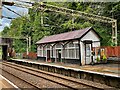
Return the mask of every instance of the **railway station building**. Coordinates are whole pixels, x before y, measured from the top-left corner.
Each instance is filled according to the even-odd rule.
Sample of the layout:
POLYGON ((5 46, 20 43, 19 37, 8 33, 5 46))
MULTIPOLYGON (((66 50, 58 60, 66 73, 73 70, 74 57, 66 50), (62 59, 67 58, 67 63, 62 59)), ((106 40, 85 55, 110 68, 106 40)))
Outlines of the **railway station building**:
POLYGON ((71 63, 83 65, 90 64, 94 62, 95 62, 96 57, 97 57, 96 53, 94 53, 94 56, 92 52, 94 47, 100 47, 100 38, 101 38, 97 32, 91 27, 88 27, 88 28, 72 31, 68 32, 55 35, 43 37, 42 39, 37 42, 36 41, 37 47, 37 57, 40 61, 41 60, 48 62, 58 62, 71 63))

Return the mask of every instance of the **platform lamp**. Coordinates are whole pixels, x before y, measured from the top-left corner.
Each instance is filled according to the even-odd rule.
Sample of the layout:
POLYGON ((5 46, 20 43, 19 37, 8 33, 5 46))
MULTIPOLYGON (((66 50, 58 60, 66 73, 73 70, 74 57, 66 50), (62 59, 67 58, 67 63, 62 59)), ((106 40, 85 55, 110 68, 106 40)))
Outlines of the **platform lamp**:
POLYGON ((27 58, 28 59, 29 52, 28 45, 29 47, 28 43, 29 41, 28 34, 26 38, 27 42, 27 46, 26 50, 27 58))
POLYGON ((27 34, 26 41, 27 39, 27 44, 26 53, 28 59, 29 57, 29 53, 31 50, 31 36, 30 38, 27 34))

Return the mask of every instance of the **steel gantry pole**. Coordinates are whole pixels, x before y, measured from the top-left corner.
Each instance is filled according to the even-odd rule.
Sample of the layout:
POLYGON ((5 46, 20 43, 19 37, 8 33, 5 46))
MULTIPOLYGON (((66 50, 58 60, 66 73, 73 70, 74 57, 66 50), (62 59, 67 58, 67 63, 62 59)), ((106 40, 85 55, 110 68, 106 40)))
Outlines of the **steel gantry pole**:
POLYGON ((31 37, 29 37, 29 53, 31 50, 31 37))
POLYGON ((114 20, 112 23, 112 39, 113 45, 114 43, 117 47, 117 20, 114 20))
MULTIPOLYGON (((93 21, 99 21, 99 22, 112 24, 112 42, 116 47, 117 45, 117 20, 112 18, 102 16, 91 14, 90 14, 83 12, 79 11, 66 8, 62 7, 60 7, 56 6, 43 3, 42 6, 43 6, 42 10, 43 8, 45 12, 45 10, 53 11, 59 13, 67 14, 70 15, 83 18, 84 19, 90 20, 93 21)), ((40 10, 42 9, 38 7, 40 10)), ((41 8, 41 3, 40 6, 41 8)))
MULTIPOLYGON (((42 27, 44 23, 43 22, 43 15, 44 11, 41 11, 41 25, 42 27)), ((40 2, 40 5, 42 6, 43 4, 43 2, 40 2)), ((42 8, 42 7, 39 7, 41 8, 42 8)))

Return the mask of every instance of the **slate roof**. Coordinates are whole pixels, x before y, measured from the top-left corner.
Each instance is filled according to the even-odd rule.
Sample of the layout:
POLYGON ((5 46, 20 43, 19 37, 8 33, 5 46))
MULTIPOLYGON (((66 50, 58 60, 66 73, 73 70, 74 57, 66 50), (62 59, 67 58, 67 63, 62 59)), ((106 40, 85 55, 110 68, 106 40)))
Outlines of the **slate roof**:
POLYGON ((48 36, 47 36, 43 38, 37 42, 35 43, 38 44, 42 44, 56 42, 64 41, 71 40, 81 38, 85 35, 91 30, 94 30, 96 34, 100 37, 96 31, 91 27, 88 27, 88 28, 77 30, 64 33, 54 35, 48 36))

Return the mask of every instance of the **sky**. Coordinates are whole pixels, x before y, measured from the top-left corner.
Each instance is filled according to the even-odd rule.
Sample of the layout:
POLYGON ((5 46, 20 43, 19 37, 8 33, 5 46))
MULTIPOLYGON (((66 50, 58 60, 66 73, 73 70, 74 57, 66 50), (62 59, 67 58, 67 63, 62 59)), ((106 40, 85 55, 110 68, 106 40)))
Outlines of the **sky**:
MULTIPOLYGON (((22 8, 14 6, 5 6, 8 7, 12 10, 22 15, 25 14, 29 13, 28 12, 28 9, 26 8, 22 8)), ((2 8, 2 16, 14 18, 19 17, 19 16, 12 12, 3 7, 2 8)), ((11 19, 3 18, 1 19, 2 23, 2 26, 0 26, 0 31, 2 31, 6 25, 7 26, 9 27, 10 25, 11 19)), ((5 0, 8 1, 15 1, 13 0, 5 0)))

